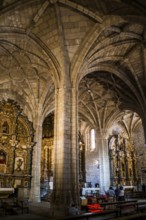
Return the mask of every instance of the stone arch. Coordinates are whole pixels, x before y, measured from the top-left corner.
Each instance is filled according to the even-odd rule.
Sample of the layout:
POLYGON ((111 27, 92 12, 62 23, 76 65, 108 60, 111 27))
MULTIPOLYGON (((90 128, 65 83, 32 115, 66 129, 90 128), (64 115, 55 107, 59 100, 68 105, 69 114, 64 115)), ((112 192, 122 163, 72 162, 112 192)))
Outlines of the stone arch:
MULTIPOLYGON (((73 85, 76 85, 78 80, 80 79, 79 75, 82 74, 81 66, 83 65, 85 59, 87 63, 86 57, 89 51, 92 52, 90 51, 94 51, 94 48, 93 50, 92 46, 101 33, 107 28, 112 29, 116 32, 119 33, 123 30, 117 29, 119 28, 114 26, 118 25, 117 26, 120 24, 120 25, 127 24, 128 22, 132 24, 133 23, 130 19, 130 18, 126 20, 124 17, 125 16, 108 15, 110 16, 106 16, 102 23, 100 25, 96 23, 90 32, 84 40, 80 46, 79 49, 75 55, 73 61, 72 60, 71 73, 71 80, 73 85), (92 48, 92 50, 90 49, 92 48)), ((143 24, 143 23, 136 22, 136 23, 144 25, 143 24)), ((93 57, 95 58, 94 55, 93 57)), ((131 35, 132 37, 132 34, 131 35)), ((137 36, 138 38, 138 35, 137 36)), ((113 58, 114 60, 114 57, 113 58)))
MULTIPOLYGON (((19 40, 18 41, 18 42, 23 38, 27 41, 29 42, 28 46, 32 44, 32 51, 28 50, 28 53, 36 55, 37 58, 37 55, 39 59, 42 60, 49 72, 49 69, 53 70, 51 71, 51 75, 54 82, 55 84, 56 82, 56 87, 58 86, 60 77, 60 67, 57 60, 49 49, 50 48, 46 47, 42 41, 35 37, 35 35, 31 34, 28 37, 26 34, 23 30, 18 29, 16 33, 16 29, 11 28, 11 33, 9 30, 5 29, 5 32, 0 34, 1 38, 5 38, 5 41, 2 40, 2 43, 7 44, 10 46, 12 46, 16 47, 17 46, 10 41, 14 38, 19 40), (37 51, 39 50, 43 50, 45 54, 46 55, 42 58, 34 52, 33 49, 37 51), (44 58, 45 56, 45 60, 44 58)), ((30 48, 27 48, 25 49, 21 48, 20 48, 19 44, 17 49, 22 50, 25 54, 27 51, 25 50, 30 48)), ((16 59, 17 64, 19 64, 19 63, 16 59)), ((14 56, 13 58, 15 58, 14 56)))
MULTIPOLYGON (((102 66, 95 67, 88 69, 85 71, 84 72, 82 76, 82 78, 88 74, 90 74, 94 72, 97 72, 98 75, 98 72, 105 72, 112 73, 119 77, 122 81, 124 81, 127 86, 132 90, 133 94, 136 94, 138 100, 141 104, 142 105, 140 98, 138 95, 136 90, 132 83, 127 78, 125 75, 126 74, 122 74, 122 70, 120 70, 117 68, 113 68, 113 66, 109 65, 100 65, 102 66)), ((80 80, 79 81, 80 83, 80 80)))
POLYGON ((12 28, 10 33, 6 28, 5 32, 0 34, 1 38, 5 38, 5 42, 3 39, 1 46, 5 46, 9 47, 14 50, 12 54, 7 52, 7 60, 10 56, 12 60, 11 65, 5 68, 5 73, 6 77, 5 81, 8 87, 3 89, 1 93, 1 97, 5 99, 9 98, 15 100, 20 103, 24 107, 24 111, 29 117, 32 121, 35 117, 36 112, 38 108, 42 112, 45 110, 42 108, 43 104, 46 106, 47 98, 51 95, 53 90, 55 95, 55 88, 59 88, 60 74, 60 68, 57 60, 49 49, 37 38, 32 34, 28 36, 26 34, 23 30, 17 29, 17 33, 15 32, 16 30, 12 28), (16 44, 12 43, 15 38, 16 44), (47 88, 44 91, 43 87, 47 88), (35 93, 37 86, 37 91, 35 95, 35 93), (22 38, 24 42, 22 44, 22 38), (25 46, 25 41, 27 42, 25 46), (29 49, 31 45, 31 50, 29 49), (37 108, 38 104, 40 106, 37 108))

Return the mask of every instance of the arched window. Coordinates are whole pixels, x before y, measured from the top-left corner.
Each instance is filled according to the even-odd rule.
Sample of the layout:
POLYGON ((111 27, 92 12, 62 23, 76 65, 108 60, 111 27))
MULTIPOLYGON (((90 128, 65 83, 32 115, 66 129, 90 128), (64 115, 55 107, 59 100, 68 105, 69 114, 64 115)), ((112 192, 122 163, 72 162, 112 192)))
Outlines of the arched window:
POLYGON ((91 129, 91 137, 90 141, 91 139, 90 148, 92 152, 95 148, 95 130, 93 129, 91 129))

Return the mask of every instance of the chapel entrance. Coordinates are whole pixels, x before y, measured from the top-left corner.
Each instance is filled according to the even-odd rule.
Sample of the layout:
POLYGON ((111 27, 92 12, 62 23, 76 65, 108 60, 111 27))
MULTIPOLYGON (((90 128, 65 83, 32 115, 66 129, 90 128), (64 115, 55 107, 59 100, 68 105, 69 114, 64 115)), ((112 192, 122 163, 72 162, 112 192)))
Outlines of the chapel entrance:
POLYGON ((41 196, 41 200, 49 200, 53 189, 53 172, 54 154, 53 156, 54 150, 54 115, 55 114, 51 113, 45 119, 43 123, 43 132, 42 139, 41 158, 41 196))

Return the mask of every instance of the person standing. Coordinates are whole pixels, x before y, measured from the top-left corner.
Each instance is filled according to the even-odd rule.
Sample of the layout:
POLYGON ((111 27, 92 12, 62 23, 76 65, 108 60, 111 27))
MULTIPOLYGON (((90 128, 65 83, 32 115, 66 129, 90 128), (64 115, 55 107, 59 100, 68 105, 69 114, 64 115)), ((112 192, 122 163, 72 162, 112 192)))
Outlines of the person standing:
POLYGON ((142 185, 142 191, 145 192, 146 187, 144 183, 142 185))
POLYGON ((110 186, 108 192, 107 190, 108 201, 114 201, 115 199, 115 192, 112 186, 110 186))
POLYGON ((123 186, 120 186, 119 190, 118 201, 125 201, 125 194, 123 186))
POLYGON ((118 200, 118 198, 120 190, 118 186, 116 186, 115 193, 115 197, 117 202, 118 200))

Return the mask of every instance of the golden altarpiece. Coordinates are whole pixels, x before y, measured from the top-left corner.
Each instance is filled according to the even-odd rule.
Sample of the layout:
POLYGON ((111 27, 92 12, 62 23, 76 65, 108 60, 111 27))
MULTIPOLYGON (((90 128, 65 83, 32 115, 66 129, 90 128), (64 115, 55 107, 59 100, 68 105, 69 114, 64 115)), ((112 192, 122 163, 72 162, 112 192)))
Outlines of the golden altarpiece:
POLYGON ((33 140, 34 132, 32 124, 27 118, 26 116, 22 115, 22 109, 18 106, 16 102, 8 99, 7 101, 3 100, 0 103, 0 188, 7 188, 11 187, 12 188, 16 187, 25 188, 30 188, 31 184, 31 177, 32 153, 34 144, 33 140))
MULTIPOLYGON (((54 138, 52 137, 48 138, 43 138, 42 141, 41 159, 41 182, 43 182, 47 180, 50 181, 52 181, 53 175, 53 154, 54 148, 53 144, 54 138)), ((85 182, 85 144, 81 142, 79 142, 79 178, 81 182, 85 182)))
MULTIPOLYGON (((54 147, 53 143, 54 141, 54 137, 46 137, 42 139, 42 143, 41 158, 41 197, 47 197, 48 200, 49 194, 51 194, 53 187, 53 164, 54 158, 53 154, 54 152, 54 147)), ((85 182, 85 145, 80 140, 79 145, 79 176, 80 184, 84 182, 85 182)))
POLYGON ((41 182, 47 181, 51 181, 51 179, 53 176, 53 140, 55 139, 51 138, 43 138, 42 142, 41 159, 41 182))
MULTIPOLYGON (((52 191, 53 187, 53 175, 54 155, 54 114, 51 114, 47 117, 46 117, 43 123, 43 134, 41 152, 41 195, 42 199, 48 198, 52 191)), ((85 145, 82 137, 79 131, 78 141, 79 143, 79 177, 80 183, 85 182, 85 157, 85 145)))
POLYGON ((82 137, 80 130, 78 134, 79 151, 79 180, 81 185, 83 185, 86 181, 86 175, 85 160, 85 145, 83 135, 82 137))
POLYGON ((128 139, 124 137, 123 133, 119 133, 117 134, 115 133, 109 137, 108 146, 109 153, 110 173, 110 177, 111 185, 115 186, 117 185, 132 186, 136 186, 137 184, 138 179, 137 168, 137 161, 136 156, 133 145, 131 143, 128 139))
POLYGON ((53 167, 54 155, 53 157, 54 149, 54 114, 51 114, 47 117, 46 117, 43 123, 43 132, 42 136, 43 136, 42 140, 41 153, 41 180, 40 178, 41 186, 41 198, 49 200, 48 199, 51 194, 53 187, 53 167))

